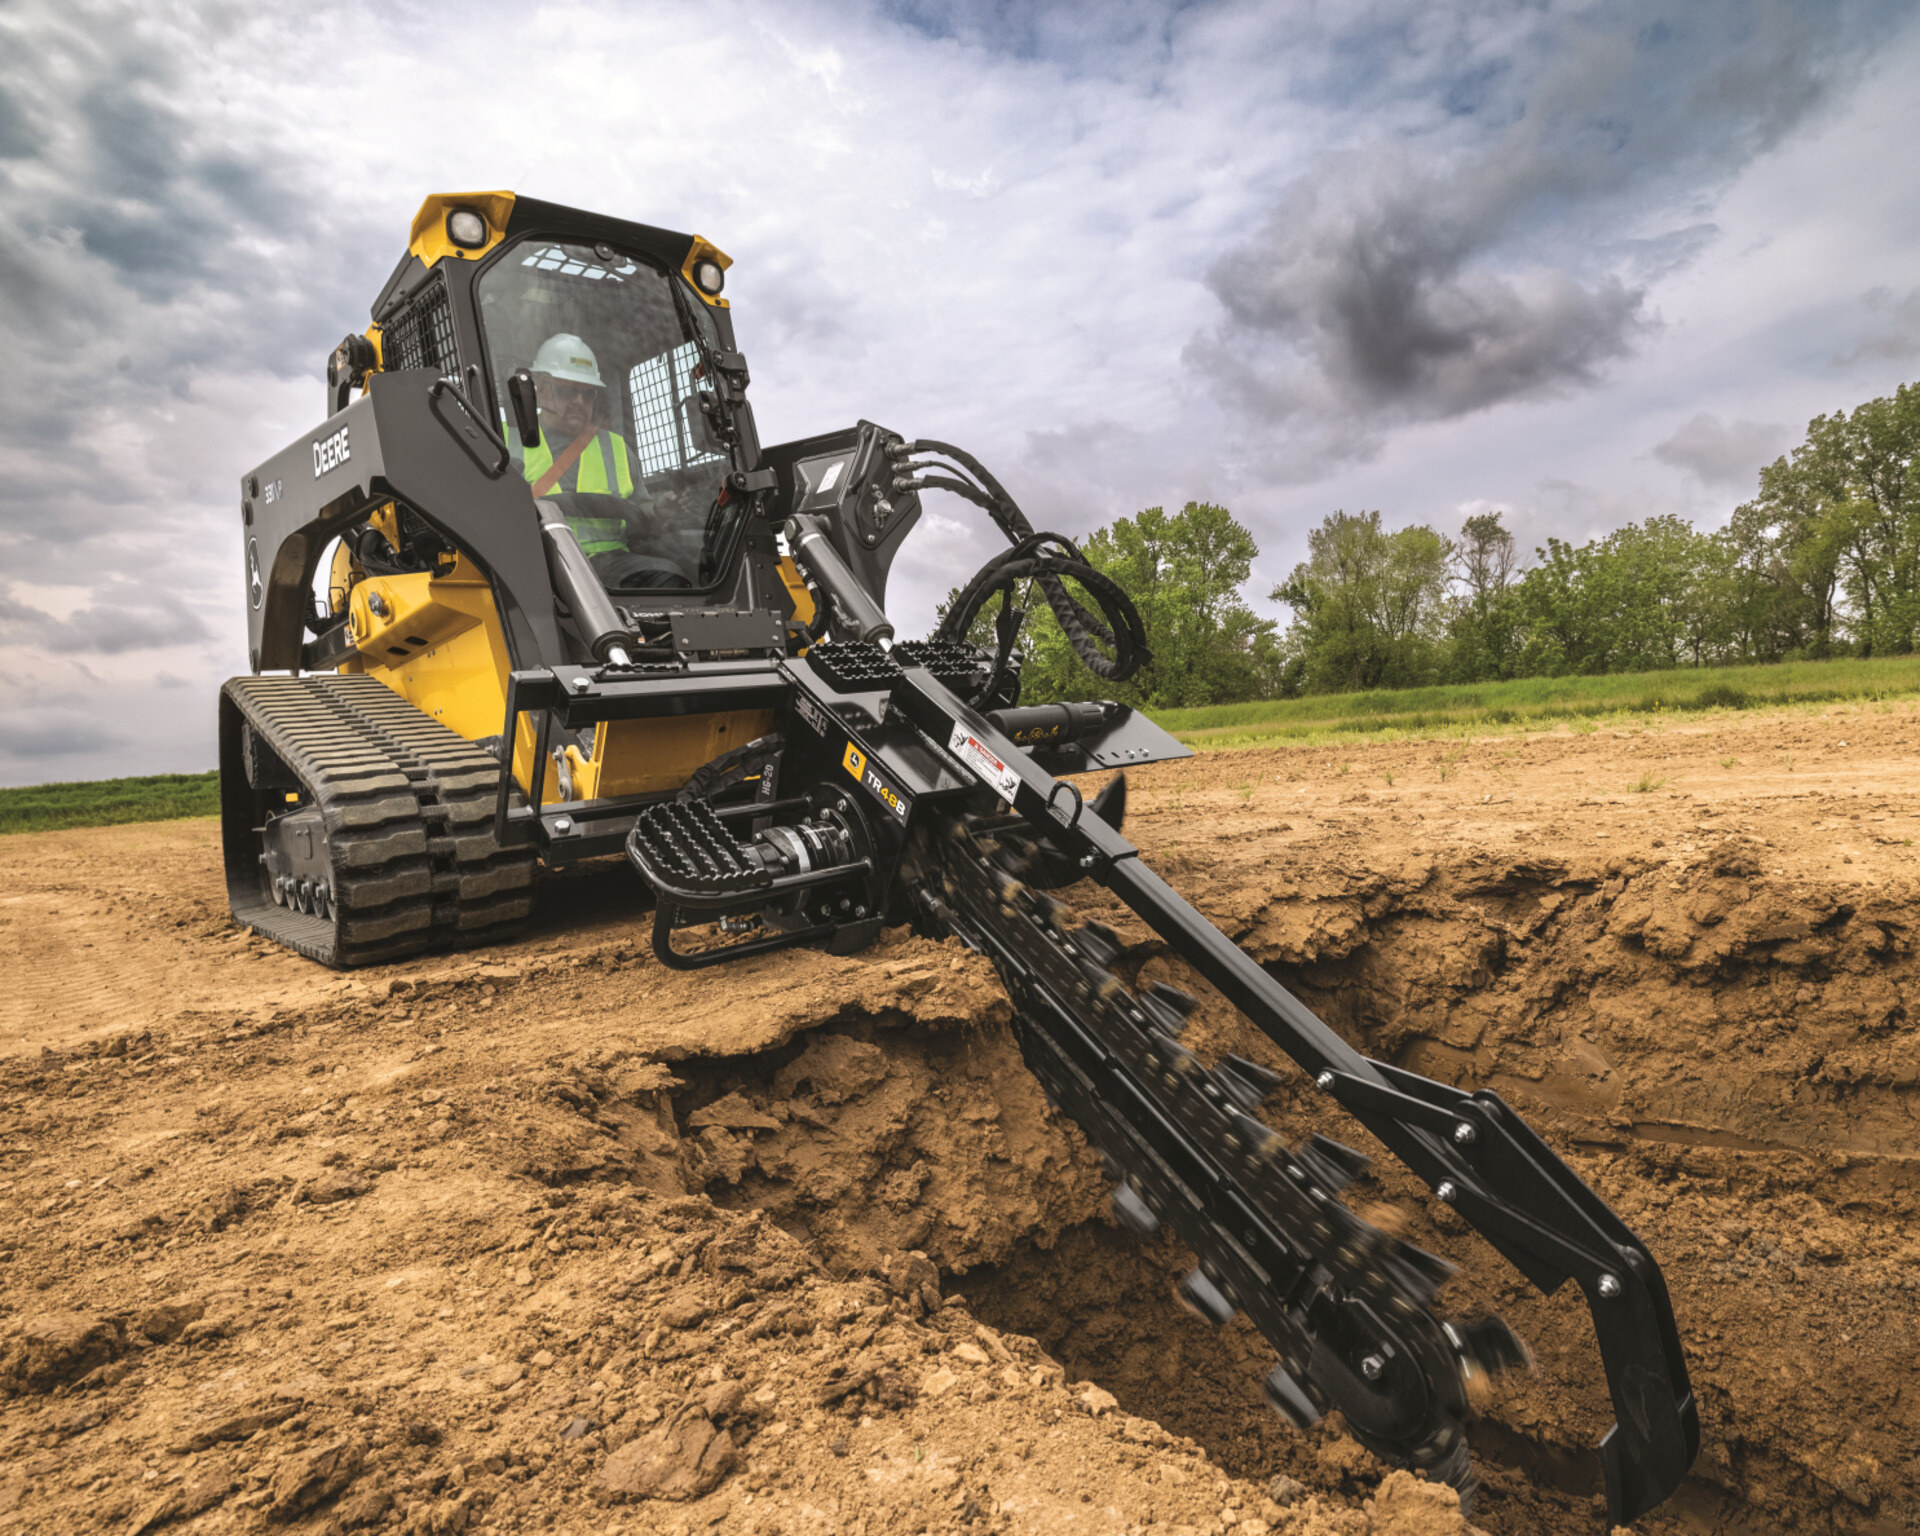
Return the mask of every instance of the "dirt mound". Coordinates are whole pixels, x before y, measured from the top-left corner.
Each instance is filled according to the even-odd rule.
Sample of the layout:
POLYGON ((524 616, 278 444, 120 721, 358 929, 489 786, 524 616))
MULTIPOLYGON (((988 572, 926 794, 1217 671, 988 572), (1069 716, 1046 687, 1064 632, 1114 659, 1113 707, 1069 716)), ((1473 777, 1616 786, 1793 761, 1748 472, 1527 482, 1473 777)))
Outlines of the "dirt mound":
MULTIPOLYGON (((1169 1300, 1182 1253, 1126 1239, 1105 1220, 1099 1166, 1021 1067, 998 986, 977 960, 902 935, 851 959, 791 954, 689 978, 652 962, 630 877, 615 867, 548 883, 538 935, 509 949, 337 977, 265 948, 225 924, 210 823, 21 836, 0 841, 0 1052, 0 1516, 0 1530, 1013 1531, 1465 1532, 1453 1496, 1382 1468, 1330 1424, 1295 1436, 1258 1402, 1266 1346, 1240 1324, 1209 1331, 1169 1300)), ((1910 713, 1746 717, 1658 733, 1226 754, 1136 775, 1133 830, 1156 865, 1362 1049, 1467 1087, 1494 1086, 1648 1239, 1672 1287, 1706 1427, 1694 1478, 1644 1529, 1883 1531, 1920 1523, 1908 1380, 1917 1349, 1913 977, 1910 713)), ((1404 1205, 1415 1237, 1463 1265, 1443 1304, 1499 1307, 1534 1345, 1537 1373, 1505 1384, 1472 1431, 1485 1482, 1472 1520, 1493 1534, 1597 1529, 1595 1438, 1611 1417, 1578 1298, 1540 1298, 1385 1158, 1358 1196, 1404 1205)), ((1071 895, 1129 938, 1128 966, 1202 995, 1189 1042, 1279 1060, 1094 888, 1071 895)), ((1292 1072, 1267 1113, 1287 1132, 1367 1141, 1292 1072)))

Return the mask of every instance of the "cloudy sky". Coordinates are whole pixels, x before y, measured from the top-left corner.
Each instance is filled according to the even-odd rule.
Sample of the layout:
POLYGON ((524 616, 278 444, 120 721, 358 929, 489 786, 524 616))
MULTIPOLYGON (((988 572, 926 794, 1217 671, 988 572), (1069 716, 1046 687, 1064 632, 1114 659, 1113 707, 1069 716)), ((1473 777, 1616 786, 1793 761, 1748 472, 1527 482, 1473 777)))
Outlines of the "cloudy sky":
MULTIPOLYGON (((782 0, 780 4, 115 4, 0 1, 0 784, 211 767, 217 682, 245 666, 238 476, 320 419, 325 352, 366 314, 427 191, 501 187, 708 236, 737 259, 728 288, 769 442, 870 419, 972 446, 1045 526, 1078 533, 1146 505, 1222 500, 1257 532, 1256 607, 1303 552, 1306 530, 1337 507, 1454 529, 1468 513, 1498 507, 1529 544, 1671 510, 1715 525, 1816 413, 1848 407, 1920 374, 1919 19, 1912 3, 1573 3, 1453 0, 1077 5, 782 0)), ((897 566, 891 606, 908 634, 925 627, 935 599, 990 551, 969 508, 942 502, 897 566)))

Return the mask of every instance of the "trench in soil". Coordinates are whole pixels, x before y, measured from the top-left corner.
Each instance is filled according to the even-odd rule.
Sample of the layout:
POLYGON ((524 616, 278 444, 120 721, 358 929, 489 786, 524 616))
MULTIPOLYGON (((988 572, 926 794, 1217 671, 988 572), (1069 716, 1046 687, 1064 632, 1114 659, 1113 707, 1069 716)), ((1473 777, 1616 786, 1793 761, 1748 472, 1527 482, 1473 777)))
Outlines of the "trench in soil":
MULTIPOLYGON (((1779 1044, 1769 1005, 1790 1001, 1795 1017, 1883 1035, 1905 1015, 1897 1000, 1880 1019, 1859 1004, 1883 977, 1792 956, 1724 966, 1711 980, 1668 973, 1643 951, 1633 957, 1639 995, 1587 996, 1569 1011, 1564 988, 1548 992, 1576 1049, 1537 1055, 1544 1035, 1536 986, 1508 932, 1488 967, 1486 933, 1447 932, 1461 921, 1402 914, 1337 959, 1268 968, 1365 1051, 1472 1089, 1491 1079, 1649 1243, 1670 1284, 1707 1432, 1694 1472, 1641 1529, 1695 1532, 1912 1529, 1892 1500, 1849 1478, 1903 1461, 1911 1307, 1917 1277, 1898 1240, 1912 1218, 1914 1158, 1876 1150, 1911 1136, 1912 1086, 1860 1074, 1820 1088, 1821 1044, 1802 1040, 1799 1054, 1739 1045, 1755 1034, 1779 1044), (1484 1011, 1479 1041, 1470 1049, 1423 1032, 1408 972, 1464 947, 1480 959, 1447 1011, 1484 1011), (1622 1005, 1667 1026, 1661 1062, 1636 1085, 1614 1084, 1618 1039, 1596 1045, 1594 1006, 1622 1005), (1507 1024, 1532 1054, 1525 1079, 1486 1070, 1507 1024), (1838 1453, 1823 1479, 1809 1439, 1838 1453), (1823 1425, 1810 1385, 1842 1416, 1823 1425), (1631 1108, 1657 1082, 1665 1102, 1631 1108), (1674 1068, 1691 1047, 1700 1060, 1674 1068)), ((1244 1317, 1217 1331, 1189 1315, 1171 1296, 1192 1257, 1164 1234, 1147 1245, 1101 1221, 954 1280, 993 1325, 1036 1337, 1071 1373, 1113 1390, 1124 1408, 1198 1441, 1229 1472, 1256 1479, 1279 1473, 1353 1497, 1367 1492, 1384 1469, 1327 1425, 1301 1436, 1277 1420, 1257 1390, 1273 1353, 1244 1317)), ((1596 1443, 1612 1415, 1579 1292, 1541 1298, 1356 1125, 1297 1089, 1267 1117, 1301 1135, 1314 1128, 1368 1150, 1377 1161, 1349 1202, 1385 1199, 1411 1217, 1408 1237, 1464 1266, 1441 1300, 1450 1311, 1503 1311, 1539 1353, 1537 1371, 1507 1384, 1470 1432, 1481 1483, 1472 1518, 1492 1534, 1592 1530, 1605 1519, 1596 1443)), ((1207 1012, 1220 1047, 1279 1061, 1221 1008, 1207 1012)), ((1182 968, 1159 960, 1147 972, 1204 992, 1182 968)), ((1868 971, 1904 970, 1893 955, 1868 971)))
MULTIPOLYGON (((1792 904, 1728 877, 1710 891, 1612 888, 1532 872, 1482 887, 1384 899, 1363 889, 1266 910, 1236 937, 1362 1050, 1469 1088, 1493 1084, 1650 1245, 1671 1289, 1703 1422, 1703 1449, 1682 1489, 1639 1527, 1657 1533, 1908 1530, 1919 1466, 1911 1456, 1914 1265, 1914 1100, 1902 1001, 1912 964, 1900 914, 1792 904), (1695 955, 1664 954, 1645 935, 1672 907, 1708 899, 1740 918, 1695 955)), ((693 1107, 748 1088, 751 1098, 814 1096, 819 1124, 786 1126, 747 1168, 696 1168, 720 1202, 763 1208, 848 1271, 878 1266, 893 1249, 922 1248, 985 1321, 1036 1339, 1075 1376, 1112 1390, 1126 1410, 1199 1442, 1225 1470, 1262 1480, 1279 1472, 1347 1498, 1367 1491, 1386 1470, 1328 1423, 1302 1436, 1281 1424, 1258 1396, 1272 1353, 1244 1319, 1214 1331, 1179 1309, 1169 1288, 1191 1261, 1165 1236, 1143 1246, 1106 1220, 1099 1167, 1076 1133, 1047 1114, 1003 1024, 934 1034, 868 1025, 807 1036, 783 1053, 703 1067, 677 1102, 695 1157, 731 1155, 693 1107)), ((1386 1200, 1407 1212, 1409 1238, 1463 1266, 1441 1298, 1450 1313, 1503 1312, 1535 1349, 1536 1371, 1506 1380, 1470 1433, 1482 1482, 1473 1519, 1491 1534, 1593 1531, 1605 1522, 1595 1444, 1613 1415, 1578 1291, 1542 1298, 1359 1128, 1298 1083, 1269 1103, 1266 1118, 1293 1139, 1319 1129, 1377 1158, 1350 1201, 1386 1200)), ((1285 1059, 1143 934, 1133 934, 1132 980, 1168 979, 1203 997, 1187 1038, 1207 1058, 1230 1049, 1281 1065, 1285 1059)))

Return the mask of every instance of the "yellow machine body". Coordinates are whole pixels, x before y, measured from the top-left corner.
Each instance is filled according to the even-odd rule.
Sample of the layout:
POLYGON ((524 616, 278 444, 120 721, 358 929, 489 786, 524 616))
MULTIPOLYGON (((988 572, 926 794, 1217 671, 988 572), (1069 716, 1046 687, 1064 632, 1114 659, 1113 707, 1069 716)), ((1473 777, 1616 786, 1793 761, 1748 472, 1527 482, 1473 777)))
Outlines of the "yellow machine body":
MULTIPOLYGON (((428 715, 470 741, 502 735, 510 661, 489 582, 464 556, 456 556, 439 571, 369 576, 342 543, 336 550, 328 582, 331 611, 345 611, 358 654, 339 670, 373 676, 428 715)), ((590 754, 571 742, 555 745, 556 756, 546 764, 541 796, 544 804, 676 791, 702 764, 769 731, 773 716, 763 709, 599 723, 590 754)), ((516 731, 514 778, 524 792, 531 793, 538 730, 523 714, 516 731)), ((802 624, 814 619, 813 601, 790 557, 780 562, 780 573, 802 624)), ((393 514, 389 507, 370 520, 385 535, 393 514)))

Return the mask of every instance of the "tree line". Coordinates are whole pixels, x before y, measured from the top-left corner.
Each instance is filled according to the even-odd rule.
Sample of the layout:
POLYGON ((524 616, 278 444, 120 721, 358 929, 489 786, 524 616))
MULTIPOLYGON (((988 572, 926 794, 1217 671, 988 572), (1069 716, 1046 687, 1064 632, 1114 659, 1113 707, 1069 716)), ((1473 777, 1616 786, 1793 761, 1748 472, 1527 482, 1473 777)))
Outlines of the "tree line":
MULTIPOLYGON (((1814 418, 1801 445, 1759 472, 1758 492, 1720 530, 1702 531, 1676 515, 1651 516, 1579 545, 1551 537, 1527 559, 1496 511, 1470 516, 1452 536, 1424 523, 1389 530, 1378 511, 1334 512, 1309 534, 1307 557, 1268 596, 1292 611, 1288 625, 1255 614, 1243 594, 1259 549, 1225 507, 1191 502, 1175 514, 1155 507, 1098 530, 1081 545, 1086 558, 1134 596, 1154 658, 1129 684, 1105 684, 1081 668, 1043 601, 1027 600, 1025 699, 1106 697, 1157 708, 1428 684, 1908 653, 1920 646, 1920 384, 1847 411, 1814 418)), ((990 612, 977 627, 984 643, 991 635, 990 612)))

